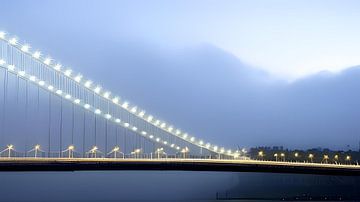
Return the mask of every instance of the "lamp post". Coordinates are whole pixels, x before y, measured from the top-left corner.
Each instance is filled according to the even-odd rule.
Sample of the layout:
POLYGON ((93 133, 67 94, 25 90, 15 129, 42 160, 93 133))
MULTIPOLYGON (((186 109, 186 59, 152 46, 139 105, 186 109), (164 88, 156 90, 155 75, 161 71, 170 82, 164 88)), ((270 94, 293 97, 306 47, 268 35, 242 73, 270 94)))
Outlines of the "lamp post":
POLYGON ((329 156, 325 154, 323 157, 323 161, 326 163, 328 163, 329 156))
POLYGON ((263 160, 264 154, 264 152, 263 151, 259 151, 258 154, 259 158, 262 160, 263 160))
POLYGON ((350 165, 351 158, 350 154, 349 156, 348 154, 345 159, 350 165))
POLYGON ((337 154, 335 155, 334 156, 334 160, 337 165, 339 158, 339 156, 337 154))
POLYGON ((37 154, 40 149, 40 145, 38 143, 36 146, 35 144, 34 151, 34 157, 37 158, 37 154))
POLYGON ((186 147, 182 149, 181 152, 183 155, 184 160, 186 157, 186 153, 190 152, 188 151, 190 150, 186 147))
POLYGON ((311 163, 313 163, 314 154, 313 156, 313 154, 309 154, 308 158, 309 158, 311 163))
POLYGON ((160 158, 160 154, 164 153, 163 152, 163 148, 158 148, 155 152, 157 155, 158 160, 160 158))
POLYGON ((120 147, 119 146, 115 146, 108 154, 109 155, 113 153, 114 153, 114 158, 117 158, 117 153, 119 153, 123 155, 123 160, 124 158, 124 153, 120 152, 120 147))
POLYGON ((97 150, 98 152, 98 147, 97 146, 93 146, 89 151, 90 155, 91 155, 95 158, 96 158, 97 150))
POLYGON ((8 154, 8 158, 12 157, 11 156, 11 151, 14 150, 14 146, 11 144, 9 145, 7 145, 8 154))
POLYGON ((276 161, 278 161, 278 154, 276 152, 274 155, 276 161))
POLYGON ((282 153, 280 155, 283 161, 285 161, 285 155, 286 154, 282 153))
POLYGON ((34 158, 37 158, 38 157, 38 153, 42 151, 40 146, 41 145, 37 144, 34 146, 35 147, 26 153, 29 153, 34 151, 34 158))
POLYGON ((130 153, 134 155, 134 158, 138 158, 139 153, 140 155, 141 149, 136 149, 132 152, 130 153))
POLYGON ((295 160, 297 163, 298 156, 299 158, 299 153, 297 152, 294 153, 295 160))
POLYGON ((73 158, 73 154, 75 147, 74 145, 70 145, 67 150, 68 150, 68 158, 73 158))

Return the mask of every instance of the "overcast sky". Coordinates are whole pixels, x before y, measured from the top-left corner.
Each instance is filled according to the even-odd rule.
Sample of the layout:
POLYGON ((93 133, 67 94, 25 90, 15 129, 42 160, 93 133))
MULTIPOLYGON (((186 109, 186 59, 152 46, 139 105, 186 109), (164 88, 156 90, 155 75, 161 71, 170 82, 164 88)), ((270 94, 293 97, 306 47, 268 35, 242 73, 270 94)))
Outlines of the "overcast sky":
POLYGON ((359 7, 360 2, 353 0, 341 1, 337 0, 311 1, 287 1, 283 0, 261 1, 160 1, 65 1, 52 2, 35 0, 26 2, 6 1, 1 3, 3 15, 0 27, 8 31, 21 34, 27 29, 37 29, 39 33, 47 29, 51 29, 62 35, 69 35, 79 33, 89 37, 99 36, 114 41, 119 40, 120 36, 134 38, 152 42, 162 46, 169 46, 179 48, 200 43, 209 43, 221 48, 233 54, 245 62, 263 69, 280 78, 291 80, 324 70, 338 71, 347 67, 360 64, 360 59, 357 54, 360 46, 360 28, 358 24, 360 17, 359 7))
POLYGON ((106 88, 163 119, 201 138, 224 145, 256 146, 281 144, 296 147, 314 147, 319 146, 346 149, 348 144, 353 148, 358 148, 360 127, 357 121, 360 117, 358 89, 360 72, 356 66, 360 64, 359 50, 360 46, 360 1, 354 1, 217 1, 68 1, 19 1, 1 1, 0 29, 18 37, 23 42, 29 43, 33 50, 37 49, 101 84, 106 88))

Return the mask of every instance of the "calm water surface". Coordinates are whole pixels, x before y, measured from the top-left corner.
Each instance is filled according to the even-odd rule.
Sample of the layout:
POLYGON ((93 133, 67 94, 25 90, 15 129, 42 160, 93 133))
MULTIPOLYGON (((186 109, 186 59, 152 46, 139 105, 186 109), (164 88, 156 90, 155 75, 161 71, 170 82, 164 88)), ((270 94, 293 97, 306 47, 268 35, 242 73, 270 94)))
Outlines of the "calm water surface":
POLYGON ((262 201, 266 200, 280 201, 286 200, 307 201, 334 201, 355 199, 353 201, 360 201, 360 177, 325 176, 289 174, 243 173, 203 172, 161 171, 82 171, 79 172, 0 172, 0 201, 33 202, 49 201, 56 202, 66 202, 70 201, 85 202, 149 201, 229 201, 262 201))

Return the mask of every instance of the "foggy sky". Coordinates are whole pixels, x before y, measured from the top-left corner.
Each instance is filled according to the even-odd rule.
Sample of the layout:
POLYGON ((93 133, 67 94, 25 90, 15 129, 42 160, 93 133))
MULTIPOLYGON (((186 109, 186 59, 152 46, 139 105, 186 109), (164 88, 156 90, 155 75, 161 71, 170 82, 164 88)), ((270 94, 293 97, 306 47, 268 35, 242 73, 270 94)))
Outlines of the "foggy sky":
MULTIPOLYGON (((139 1, 130 6, 127 1, 118 3, 111 9, 104 9, 112 6, 109 0, 98 10, 94 1, 88 4, 80 3, 74 5, 70 2, 49 4, 41 1, 20 3, 11 1, 3 4, 2 15, 0 19, 0 28, 18 36, 21 41, 25 40, 35 49, 39 49, 85 76, 101 84, 106 88, 162 119, 198 137, 220 145, 231 147, 245 147, 261 145, 283 145, 287 147, 307 148, 319 146, 345 150, 347 145, 357 149, 360 136, 359 84, 360 68, 355 66, 338 73, 324 71, 290 82, 273 77, 271 72, 250 64, 241 60, 238 53, 230 52, 210 41, 186 40, 176 40, 172 37, 161 37, 152 30, 160 28, 143 22, 141 30, 138 23, 131 23, 150 15, 158 15, 162 18, 166 18, 166 13, 156 12, 156 4, 149 10, 144 11, 141 18, 134 20, 136 16, 128 14, 144 3, 139 1)), ((181 33, 183 29, 192 27, 180 26, 178 31, 175 23, 168 26, 164 22, 162 32, 165 36, 168 31, 181 33)))

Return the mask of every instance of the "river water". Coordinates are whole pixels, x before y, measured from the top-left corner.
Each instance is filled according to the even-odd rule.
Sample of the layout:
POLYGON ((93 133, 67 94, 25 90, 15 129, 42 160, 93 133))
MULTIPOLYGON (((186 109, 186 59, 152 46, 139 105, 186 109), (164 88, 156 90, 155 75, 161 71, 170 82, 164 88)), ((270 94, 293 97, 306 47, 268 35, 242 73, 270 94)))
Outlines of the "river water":
POLYGON ((81 202, 102 202, 133 201, 230 201, 262 201, 266 200, 281 201, 319 201, 360 200, 360 177, 328 176, 293 174, 252 173, 198 172, 165 171, 81 171, 77 172, 0 172, 0 201, 33 202, 45 201, 60 202, 76 201, 81 202))

